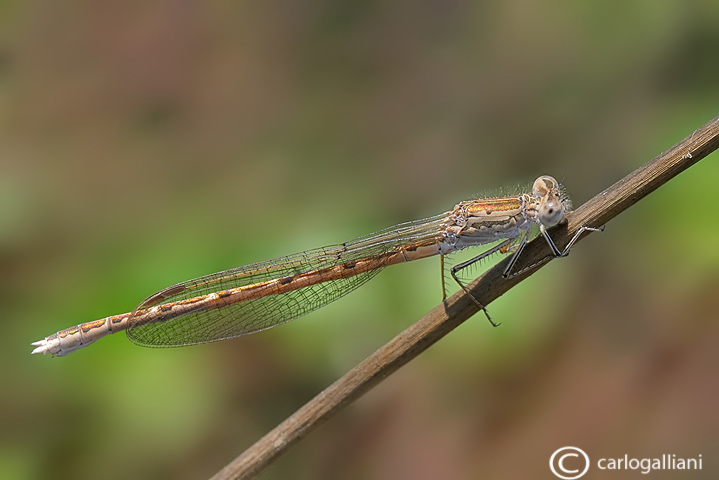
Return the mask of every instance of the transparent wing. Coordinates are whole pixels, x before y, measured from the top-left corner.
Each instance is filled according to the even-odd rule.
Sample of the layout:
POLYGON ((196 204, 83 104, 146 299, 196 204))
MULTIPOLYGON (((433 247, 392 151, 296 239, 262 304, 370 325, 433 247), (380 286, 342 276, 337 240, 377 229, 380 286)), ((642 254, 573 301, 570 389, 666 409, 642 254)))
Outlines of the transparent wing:
MULTIPOLYGON (((374 269, 354 275, 340 277, 287 292, 269 295, 207 310, 190 313, 160 322, 135 325, 131 317, 127 335, 135 343, 146 346, 178 346, 223 340, 267 329, 301 316, 325 305, 357 288, 378 273, 384 265, 380 260, 374 269)), ((312 250, 232 269, 173 285, 149 297, 134 310, 132 315, 157 305, 171 303, 198 297, 212 293, 303 274, 369 258, 380 258, 409 245, 437 241, 441 238, 441 224, 446 220, 447 214, 398 225, 346 243, 312 250)))

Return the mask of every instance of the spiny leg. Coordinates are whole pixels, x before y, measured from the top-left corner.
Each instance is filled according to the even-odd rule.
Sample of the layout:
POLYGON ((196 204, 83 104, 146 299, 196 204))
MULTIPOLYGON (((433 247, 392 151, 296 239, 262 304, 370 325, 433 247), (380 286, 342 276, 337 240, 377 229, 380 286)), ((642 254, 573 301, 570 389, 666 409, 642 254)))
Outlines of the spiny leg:
POLYGON ((504 278, 510 278, 529 270, 533 269, 542 264, 554 258, 558 258, 565 257, 569 254, 571 249, 574 244, 583 233, 587 231, 592 232, 599 232, 604 231, 604 226, 600 227, 594 227, 584 226, 580 227, 561 252, 547 232, 545 227, 541 224, 540 231, 551 249, 552 250, 552 254, 545 257, 531 265, 509 275, 510 267, 513 267, 516 262, 518 256, 526 243, 526 239, 519 245, 517 251, 512 258, 508 267, 505 271, 504 278))
POLYGON ((568 243, 563 251, 560 256, 563 257, 567 256, 569 253, 571 248, 578 239, 585 231, 594 232, 600 232, 604 231, 605 226, 597 227, 581 226, 572 238, 568 243))
POLYGON ((456 275, 457 272, 498 251, 506 250, 515 239, 509 239, 502 242, 496 246, 471 259, 454 266, 450 270, 450 274, 456 282, 465 293, 484 313, 489 322, 494 326, 499 326, 499 324, 493 322, 485 306, 480 303, 471 293, 456 275))
POLYGON ((586 231, 596 232, 604 230, 604 226, 596 228, 594 227, 584 226, 580 227, 565 247, 563 251, 560 251, 555 244, 544 227, 544 225, 540 226, 540 231, 549 245, 553 252, 554 258, 565 257, 569 254, 571 249, 574 244, 582 234, 586 231))
MULTIPOLYGON (((526 230, 522 236, 519 244, 513 247, 514 253, 510 259, 507 266, 503 272, 503 276, 505 279, 510 278, 514 276, 519 272, 510 275, 510 272, 514 267, 517 261, 527 242, 530 231, 526 230)), ((506 251, 510 251, 509 247, 506 251)))
POLYGON ((442 302, 446 301, 446 297, 447 297, 446 293, 445 278, 445 265, 444 254, 440 253, 440 260, 441 274, 442 294, 443 294, 442 298, 442 302))

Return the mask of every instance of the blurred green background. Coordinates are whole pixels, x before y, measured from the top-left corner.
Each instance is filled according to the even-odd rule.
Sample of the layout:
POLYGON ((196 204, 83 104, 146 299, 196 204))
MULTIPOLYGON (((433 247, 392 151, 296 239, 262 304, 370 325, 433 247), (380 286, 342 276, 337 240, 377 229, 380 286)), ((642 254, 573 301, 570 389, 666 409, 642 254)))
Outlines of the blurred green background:
MULTIPOLYGON (((0 270, 3 333, 0 346, 0 479, 191 479, 208 477, 341 375, 441 301, 438 259, 390 268, 360 290, 307 317, 271 331, 222 343, 177 349, 147 349, 134 346, 121 333, 63 359, 30 355, 30 343, 65 327, 133 309, 146 296, 170 284, 220 270, 349 239, 395 224, 448 210, 458 201, 504 186, 512 189, 546 173, 562 179, 578 205, 719 114, 719 3, 712 1, 618 2, 272 2, 3 2, 0 6, 0 270)), ((268 479, 398 479, 552 478, 547 465, 551 452, 567 444, 581 447, 592 457, 703 456, 704 470, 687 476, 657 471, 651 478, 716 478, 719 473, 719 328, 716 297, 719 280, 719 226, 713 212, 719 167, 714 153, 578 245, 569 259, 554 262, 489 307, 502 326, 494 330, 478 315, 302 441, 263 475, 268 479)), ((609 478, 638 478, 632 471, 605 475, 609 478)))

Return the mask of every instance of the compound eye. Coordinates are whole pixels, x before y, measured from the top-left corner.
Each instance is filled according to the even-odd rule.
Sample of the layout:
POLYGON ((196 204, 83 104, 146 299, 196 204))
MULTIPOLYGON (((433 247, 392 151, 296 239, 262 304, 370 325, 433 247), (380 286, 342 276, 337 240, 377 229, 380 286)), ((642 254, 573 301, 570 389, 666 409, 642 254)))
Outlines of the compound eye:
POLYGON ((540 177, 536 179, 533 185, 533 195, 536 197, 542 197, 554 191, 557 191, 559 187, 559 183, 553 177, 545 175, 540 177))
POLYGON ((552 199, 541 204, 538 213, 539 221, 546 227, 551 227, 559 223, 562 219, 564 215, 564 207, 560 200, 552 199))

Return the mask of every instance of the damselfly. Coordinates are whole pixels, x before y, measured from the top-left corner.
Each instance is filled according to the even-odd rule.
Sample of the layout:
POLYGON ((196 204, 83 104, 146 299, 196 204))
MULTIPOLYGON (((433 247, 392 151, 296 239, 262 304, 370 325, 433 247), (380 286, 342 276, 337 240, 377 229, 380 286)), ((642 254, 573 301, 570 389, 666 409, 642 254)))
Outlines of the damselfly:
MULTIPOLYGON (((125 330, 130 340, 140 345, 159 347, 178 346, 218 341, 264 330, 301 316, 325 305, 359 287, 388 265, 439 255, 444 273, 444 256, 468 247, 498 243, 477 256, 450 268, 450 275, 490 319, 484 306, 472 296, 457 275, 459 271, 496 252, 514 252, 504 272, 504 277, 515 276, 514 267, 528 239, 532 225, 537 225, 555 257, 565 257, 582 232, 600 230, 583 225, 561 252, 545 230, 559 223, 571 207, 569 200, 560 184, 551 176, 541 176, 534 182, 532 192, 512 197, 469 200, 459 203, 451 211, 429 218, 401 224, 345 243, 312 250, 228 270, 173 285, 147 298, 134 311, 78 325, 58 332, 34 343, 34 353, 48 353, 58 356, 67 355, 109 334, 125 330)), ((443 298, 447 298, 442 275, 443 298)))

